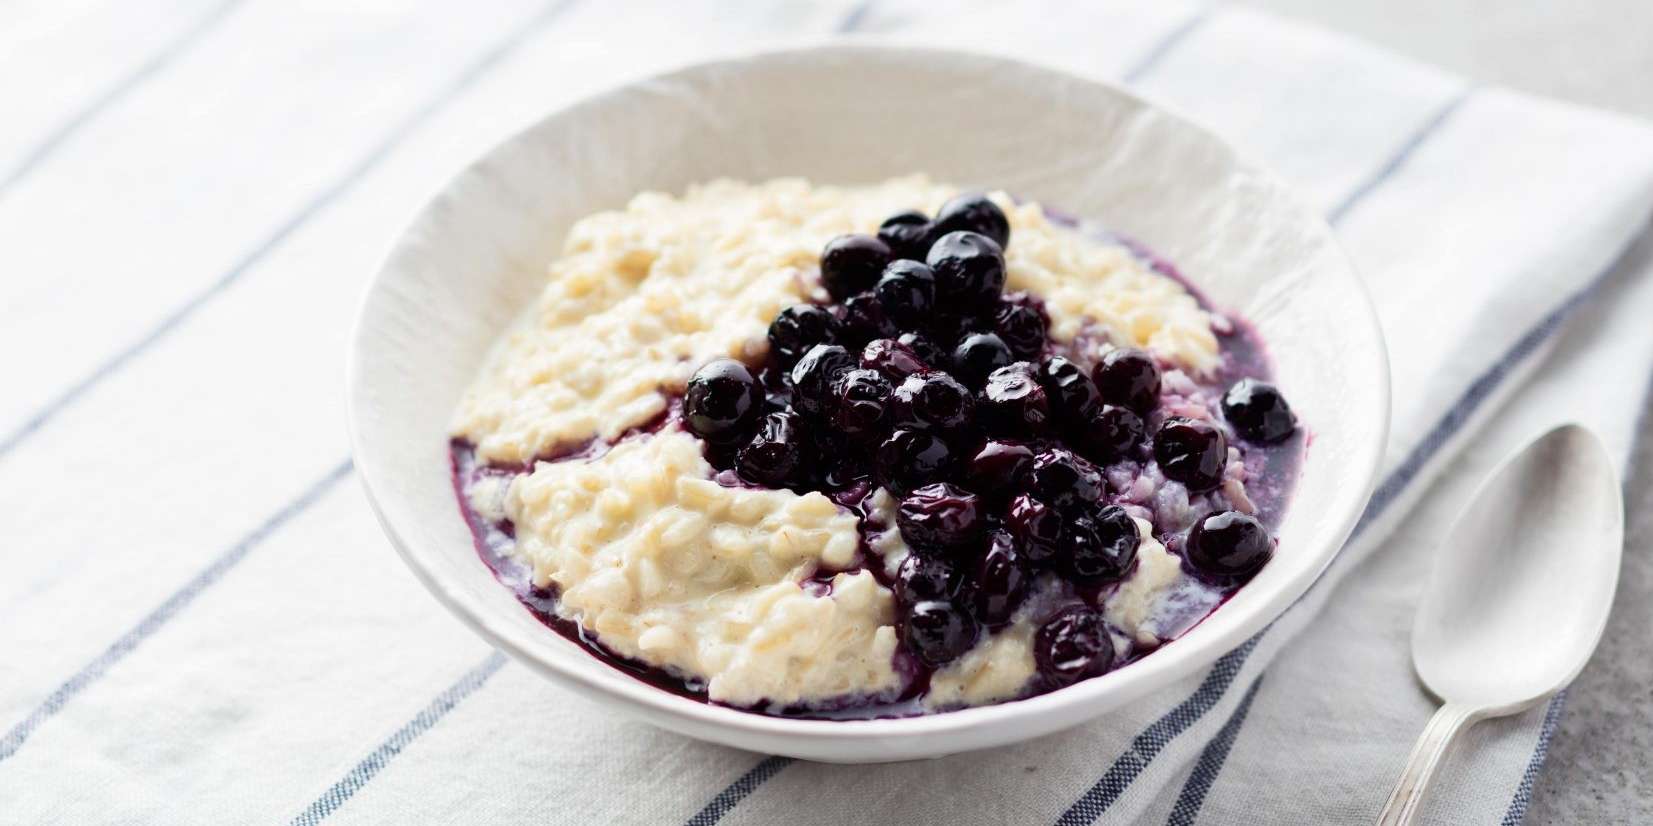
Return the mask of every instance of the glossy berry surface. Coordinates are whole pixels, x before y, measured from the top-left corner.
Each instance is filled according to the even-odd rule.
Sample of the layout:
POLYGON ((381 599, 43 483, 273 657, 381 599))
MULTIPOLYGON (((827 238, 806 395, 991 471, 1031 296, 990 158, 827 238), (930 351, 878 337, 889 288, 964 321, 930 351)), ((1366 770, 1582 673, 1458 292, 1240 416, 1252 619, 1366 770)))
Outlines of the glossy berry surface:
POLYGON ((993 435, 1004 437, 1030 437, 1043 433, 1050 419, 1049 401, 1043 386, 1038 383, 1031 365, 1021 362, 998 368, 989 375, 978 401, 978 416, 983 426, 993 435))
POLYGON ((1085 456, 1096 462, 1106 464, 1120 459, 1133 457, 1146 434, 1146 426, 1142 418, 1135 412, 1127 408, 1112 404, 1104 404, 1099 407, 1083 426, 1077 429, 1074 436, 1085 456))
POLYGON ((998 335, 990 332, 966 334, 954 348, 952 355, 953 373, 966 384, 973 387, 981 387, 995 370, 1011 364, 1013 357, 1008 347, 998 335))
POLYGON ((1010 534, 1001 528, 989 533, 986 550, 976 567, 974 578, 973 605, 976 616, 984 626, 995 627, 1007 624, 1026 597, 1030 576, 1029 568, 1010 534))
POLYGON ((894 387, 887 378, 876 370, 864 368, 847 370, 838 379, 832 419, 839 433, 851 439, 860 439, 882 435, 888 423, 894 387))
POLYGON ((1135 562, 1140 543, 1140 535, 1134 520, 1118 505, 1109 505, 1098 509, 1094 514, 1076 520, 1077 529, 1072 532, 1075 538, 1084 537, 1072 544, 1065 562, 1068 573, 1076 581, 1087 583, 1117 582, 1128 574, 1135 562))
POLYGON ((691 432, 710 442, 724 444, 750 436, 762 411, 763 391, 753 374, 745 365, 732 359, 717 359, 698 369, 687 384, 684 400, 685 423, 691 432))
POLYGON ((837 343, 841 333, 840 321, 826 308, 811 304, 800 304, 784 308, 772 322, 768 330, 768 338, 773 352, 783 364, 791 364, 815 345, 837 343))
POLYGON ((921 601, 950 599, 958 591, 961 578, 959 570, 953 561, 946 556, 920 553, 910 553, 899 566, 895 584, 895 594, 903 604, 910 605, 921 601))
POLYGON ((1166 478, 1182 483, 1191 491, 1199 492, 1215 488, 1222 480, 1227 460, 1227 444, 1220 431, 1208 421, 1179 417, 1166 419, 1154 437, 1154 456, 1166 478))
POLYGON ((899 382, 916 373, 928 371, 930 367, 912 348, 892 338, 884 338, 869 341, 860 353, 860 366, 878 371, 892 382, 899 382))
POLYGON ((891 249, 886 243, 873 236, 853 234, 839 236, 826 243, 820 258, 821 282, 833 299, 840 302, 872 287, 892 259, 891 249))
POLYGON ((1186 559, 1199 573, 1211 578, 1242 578, 1251 576, 1269 560, 1273 551, 1273 543, 1264 527, 1254 517, 1235 511, 1227 511, 1206 517, 1196 523, 1189 533, 1184 551, 1186 559))
POLYGON ((1094 503, 1100 499, 1104 482, 1097 467, 1065 448, 1051 448, 1036 456, 1029 472, 1029 479, 1032 490, 1040 499, 1053 505, 1059 510, 1070 511, 1077 507, 1094 503))
POLYGON ((1157 408, 1161 385, 1161 378, 1158 366, 1146 352, 1131 348, 1114 349, 1104 355, 1093 370, 1093 379, 1102 400, 1107 403, 1124 407, 1140 413, 1145 413, 1157 408))
POLYGON ((896 423, 903 426, 927 429, 945 435, 962 435, 974 425, 974 400, 970 391, 950 375, 943 372, 927 372, 910 376, 897 386, 894 392, 896 423))
POLYGON ((993 308, 1000 296, 1006 279, 1006 269, 1001 247, 989 237, 973 232, 949 232, 941 237, 930 247, 926 262, 936 275, 938 305, 958 315, 970 315, 993 308))
POLYGON ((897 338, 897 341, 911 350, 926 364, 937 370, 943 369, 947 366, 949 357, 948 353, 935 343, 930 337, 914 331, 902 332, 897 338))
POLYGON ((1047 340, 1049 320, 1039 303, 1021 294, 1008 296, 1000 303, 993 316, 993 329, 1009 347, 1012 353, 1018 360, 1035 361, 1042 357, 1047 340))
POLYGON ((929 431, 913 429, 895 429, 879 446, 874 457, 878 482, 898 494, 947 478, 953 473, 955 460, 951 447, 937 435, 929 431))
POLYGON ((1009 222, 1002 209, 981 193, 973 192, 959 195, 947 201, 937 212, 934 224, 938 235, 958 231, 969 231, 989 237, 1001 248, 1008 245, 1010 237, 1009 222))
POLYGON ((789 487, 800 484, 805 480, 808 462, 807 452, 808 442, 801 420, 796 414, 788 412, 773 412, 765 415, 760 422, 758 432, 736 455, 735 468, 740 477, 751 483, 777 488, 789 487))
POLYGON ((1019 544, 1025 557, 1034 562, 1042 562, 1053 559, 1061 551, 1064 519, 1055 508, 1030 495, 1022 494, 1012 498, 1006 512, 1006 524, 1009 531, 1019 544))
POLYGON ((1092 380, 1079 365, 1066 357, 1052 355, 1039 366, 1038 379, 1047 391, 1053 413, 1060 419, 1075 426, 1087 423, 1101 403, 1099 393, 1092 380))
POLYGON ((968 486, 985 499, 1002 503, 1021 489, 1025 483, 1035 455, 1033 448, 1026 443, 1001 440, 988 440, 970 459, 968 471, 968 486))
POLYGON ((981 537, 985 528, 985 515, 978 496, 949 483, 934 483, 913 490, 899 503, 896 521, 903 538, 911 546, 928 551, 959 552, 970 549, 981 537))
POLYGON ((1062 611, 1045 622, 1034 636, 1034 660, 1039 673, 1056 685, 1065 685, 1106 672, 1111 666, 1114 655, 1113 646, 1101 615, 1090 607, 1076 606, 1062 611))
POLYGON ((861 293, 844 301, 841 325, 842 331, 839 343, 860 346, 872 340, 883 338, 891 338, 899 334, 899 329, 889 317, 877 297, 871 293, 861 293))
POLYGON ((883 272, 874 289, 879 303, 894 322, 907 328, 922 326, 929 322, 934 311, 936 296, 936 278, 934 272, 922 262, 902 259, 892 262, 883 272))
POLYGON ((903 627, 903 640, 907 649, 923 663, 932 667, 942 666, 964 654, 976 641, 979 631, 975 620, 948 600, 931 600, 914 604, 908 611, 903 627))
POLYGON ((793 387, 792 404, 799 412, 812 417, 821 416, 829 411, 835 400, 835 384, 841 375, 856 366, 857 362, 843 346, 822 344, 813 347, 797 361, 790 373, 793 387))
POLYGON ((1285 399, 1274 385, 1247 377, 1233 384, 1223 397, 1222 406, 1225 417, 1243 439, 1259 443, 1275 443, 1283 440, 1297 430, 1297 420, 1285 399))
POLYGON ((887 244, 895 258, 923 261, 931 242, 935 236, 931 221, 924 213, 916 211, 906 211, 891 216, 881 223, 876 236, 887 244))

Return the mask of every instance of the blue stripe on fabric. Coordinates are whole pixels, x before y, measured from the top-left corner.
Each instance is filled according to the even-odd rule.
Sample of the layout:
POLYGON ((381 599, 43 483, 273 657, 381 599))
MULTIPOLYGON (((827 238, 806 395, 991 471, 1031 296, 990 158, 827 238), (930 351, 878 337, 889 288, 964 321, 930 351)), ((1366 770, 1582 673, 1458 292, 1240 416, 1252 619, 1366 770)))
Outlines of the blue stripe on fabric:
POLYGON ((1167 822, 1168 826, 1191 826, 1197 818, 1206 796, 1222 769, 1264 678, 1260 674, 1243 697, 1235 711, 1202 753, 1184 787, 1167 822))
POLYGON ((1536 747, 1527 764, 1510 805, 1501 822, 1501 826, 1520 826, 1531 802, 1535 782, 1547 757, 1550 742, 1565 709, 1567 693, 1565 689, 1554 697, 1548 704, 1536 747))
POLYGON ((226 0, 211 10, 193 26, 165 45, 122 79, 97 96, 35 145, 0 183, 1 195, 27 177, 71 137, 104 110, 163 69, 213 29, 241 4, 243 0, 226 0))
POLYGON ((278 227, 218 279, 166 315, 161 321, 43 406, 0 443, 1 459, 97 384, 124 368, 131 360, 170 333, 202 307, 241 278, 313 218, 369 174, 399 146, 437 115, 443 108, 474 85, 533 34, 573 4, 573 0, 556 0, 460 72, 443 90, 394 128, 353 166, 278 227))
POLYGON ((314 826, 332 814, 378 774, 413 741, 434 726, 465 699, 484 685, 506 662, 505 654, 494 651, 442 692, 412 719, 383 742, 349 772, 291 821, 291 826, 314 826))
POLYGON ((781 756, 771 756, 764 759, 727 787, 703 808, 686 822, 686 826, 714 826, 739 803, 765 782, 794 762, 793 758, 781 756))
POLYGON ((0 762, 12 756, 41 724, 56 714, 74 697, 103 676, 147 639, 176 616, 285 524, 310 507, 351 471, 351 463, 347 461, 333 469, 215 559, 204 569, 95 658, 57 688, 23 720, 11 728, 0 742, 0 762))
POLYGON ((1431 118, 1421 125, 1399 149, 1361 185, 1357 187, 1327 213, 1327 221, 1335 226, 1357 205, 1365 200, 1370 194, 1389 180, 1412 156, 1474 93, 1474 86, 1463 89, 1436 112, 1431 118))

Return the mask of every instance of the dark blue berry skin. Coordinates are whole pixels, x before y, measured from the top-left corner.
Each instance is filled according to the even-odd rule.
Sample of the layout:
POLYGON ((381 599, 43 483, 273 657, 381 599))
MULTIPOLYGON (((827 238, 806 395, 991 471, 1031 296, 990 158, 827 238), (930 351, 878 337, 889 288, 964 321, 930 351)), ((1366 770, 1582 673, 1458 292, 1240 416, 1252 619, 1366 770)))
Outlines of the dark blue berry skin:
POLYGON ((901 382, 909 376, 932 369, 913 349, 893 338, 882 338, 868 342, 861 352, 860 363, 862 367, 876 370, 893 382, 901 382))
POLYGON ((1102 404, 1085 425, 1077 429, 1073 435, 1084 455, 1094 461, 1105 464, 1134 456, 1146 433, 1146 425, 1137 413, 1128 408, 1112 404, 1102 404))
POLYGON ((1103 478, 1094 465, 1065 448, 1051 448, 1036 456, 1029 472, 1030 487, 1035 495, 1064 512, 1074 512, 1078 507, 1092 505, 1100 499, 1103 489, 1103 478))
POLYGON ((1000 298, 1006 278, 1006 269, 1001 247, 987 236, 973 232, 951 232, 940 237, 930 248, 926 261, 937 277, 937 305, 956 315, 974 315, 993 309, 1000 298))
POLYGON ((857 362, 843 346, 822 344, 813 347, 800 358, 791 370, 793 391, 792 402, 795 409, 807 416, 814 418, 824 416, 833 405, 836 383, 842 374, 856 366, 857 362))
POLYGON ((872 293, 862 293, 844 301, 841 321, 842 333, 840 342, 853 346, 862 346, 875 339, 892 338, 899 334, 899 329, 888 316, 878 299, 872 293))
POLYGON ((1192 492, 1202 492, 1216 487, 1222 480, 1227 460, 1227 444, 1222 434, 1211 422, 1181 417, 1166 419, 1154 437, 1154 456, 1166 478, 1182 483, 1192 492))
POLYGON ((987 501, 1001 504, 1020 491, 1025 484, 1035 455, 1033 448, 1026 443, 1000 440, 988 440, 971 458, 968 470, 970 488, 987 501))
POLYGON ((738 476, 751 483, 773 488, 781 488, 804 484, 808 475, 808 437, 798 415, 788 412, 773 412, 765 415, 759 425, 758 431, 751 441, 737 452, 735 466, 738 476))
POLYGON ((1062 356, 1051 356, 1040 365, 1038 378, 1048 394, 1052 410, 1056 417, 1071 426, 1082 426, 1087 423, 1101 404, 1100 395, 1091 379, 1078 364, 1062 356))
POLYGON ((876 234, 891 250, 895 258, 919 261, 923 261, 934 238, 938 237, 928 216, 919 211, 906 211, 890 216, 880 226, 876 234))
POLYGON ((889 246, 877 238, 867 235, 853 234, 835 237, 826 244, 820 258, 822 284, 835 301, 841 302, 872 287, 893 257, 889 246))
POLYGON ((897 386, 894 393, 895 407, 895 422, 900 426, 932 430, 944 436, 963 438, 974 426, 974 401, 969 389, 945 372, 927 372, 910 376, 897 386))
POLYGON ((903 537, 910 546, 929 552, 961 554, 974 548, 982 536, 986 521, 981 502, 974 494, 948 483, 933 483, 913 490, 898 503, 897 524, 903 537))
POLYGON ((993 329, 1007 345, 1018 360, 1035 361, 1042 356, 1047 341, 1049 320, 1041 306, 1024 295, 1019 293, 1008 296, 1000 303, 993 316, 993 329))
POLYGON ((1290 436, 1297 429, 1297 419, 1275 385, 1248 378, 1237 382, 1225 393, 1222 404, 1225 417, 1241 437, 1252 442, 1267 444, 1281 441, 1290 436))
POLYGON ((948 354, 930 338, 917 332, 909 331, 902 333, 897 337, 897 341, 910 349, 926 364, 932 369, 939 370, 944 369, 948 362, 948 354))
POLYGON ((1249 578, 1268 562, 1273 553, 1273 543, 1264 527, 1254 517, 1235 511, 1227 511, 1208 516, 1198 521, 1190 531, 1184 549, 1185 557, 1195 571, 1209 578, 1232 580, 1249 578))
POLYGON ((773 353, 782 364, 791 364, 816 344, 837 344, 842 332, 839 320, 826 308, 812 304, 800 304, 783 308, 768 328, 768 337, 773 353))
POLYGON ((1039 673, 1054 685, 1061 686, 1104 673, 1111 667, 1114 656, 1113 644, 1100 613, 1088 607, 1076 606, 1064 610, 1047 620, 1034 636, 1034 660, 1039 673))
POLYGON ((999 336, 991 332, 966 334, 956 345, 952 354, 953 373, 969 386, 978 388, 983 386, 991 373, 1012 363, 1013 357, 1008 347, 999 336))
POLYGON ((1140 414, 1150 412, 1158 406, 1161 383, 1160 371, 1152 358, 1145 352, 1131 347, 1111 350, 1098 362, 1093 372, 1093 380, 1104 402, 1128 408, 1140 414))
POLYGON ((1062 550, 1064 518, 1055 508, 1030 495, 1022 494, 1012 498, 1006 512, 1006 525, 1027 559, 1036 563, 1044 563, 1056 558, 1062 550))
POLYGON ((899 566, 894 589, 897 599, 904 605, 909 606, 921 601, 950 599, 957 594, 962 577, 954 561, 947 556, 921 553, 910 553, 899 566))
POLYGON ((903 624, 903 637, 906 648, 924 664, 933 667, 942 666, 961 656, 973 646, 980 632, 974 618, 949 601, 932 600, 917 603, 910 608, 903 624))
POLYGON ((936 278, 934 272, 922 262, 902 259, 892 262, 884 271, 873 290, 887 315, 897 324, 908 329, 928 324, 934 312, 936 293, 936 278))
POLYGON ((846 371, 838 380, 836 401, 832 414, 832 420, 840 434, 852 440, 862 440, 881 437, 887 428, 891 413, 893 386, 889 380, 876 370, 857 368, 846 371))
POLYGON ((1077 527, 1070 526, 1071 542, 1065 561, 1066 571, 1074 581, 1089 584, 1118 582, 1128 574, 1135 562, 1140 543, 1140 535, 1134 520, 1121 508, 1115 505, 1108 505, 1100 508, 1092 515, 1075 520, 1077 527))
POLYGON ((763 392, 756 378, 745 365, 732 359, 717 359, 701 367, 691 378, 686 389, 684 402, 685 424, 692 433, 714 444, 725 444, 749 438, 762 412, 763 392))
POLYGON ((982 193, 973 192, 962 194, 946 202, 938 211, 934 222, 938 235, 958 231, 969 231, 990 237, 1000 248, 1008 246, 1010 234, 1009 222, 1002 210, 982 193))
POLYGON ((1050 420, 1049 402, 1046 392, 1036 379, 1033 366, 1025 362, 1018 362, 994 370, 988 377, 977 405, 978 418, 989 433, 998 437, 1028 438, 1043 434, 1050 420))
POLYGON ((988 535, 987 548, 975 569, 972 597, 976 617, 986 626, 991 628, 1006 625, 1026 597, 1028 584, 1031 577, 1028 565, 1010 534, 1003 529, 996 529, 988 535))
POLYGON ((898 495, 925 485, 948 478, 954 473, 955 458, 951 447, 935 433, 914 429, 896 429, 879 446, 874 457, 878 482, 898 495))

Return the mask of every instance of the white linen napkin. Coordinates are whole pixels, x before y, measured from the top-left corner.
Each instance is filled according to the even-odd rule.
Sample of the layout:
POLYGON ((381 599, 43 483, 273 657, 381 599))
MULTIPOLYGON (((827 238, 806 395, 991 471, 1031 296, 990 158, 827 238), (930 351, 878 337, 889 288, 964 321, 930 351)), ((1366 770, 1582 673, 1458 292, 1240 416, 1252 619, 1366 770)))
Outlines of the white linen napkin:
MULTIPOLYGON (((1624 458, 1653 358, 1653 281, 1645 232, 1653 197, 1653 130, 1626 119, 1481 87, 1332 35, 1242 10, 1171 3, 999 5, 892 0, 784 5, 510 0, 477 8, 417 0, 355 5, 179 0, 163 4, 53 4, 0 12, 0 73, 40 80, 0 87, 8 116, 0 139, 0 494, 0 823, 811 823, 1370 822, 1432 708, 1410 674, 1406 633, 1439 533, 1477 480, 1507 450, 1555 420, 1586 420, 1624 458), (1377 301, 1394 360, 1395 429, 1382 484, 1356 538, 1298 606, 1209 671, 1125 711, 1064 733, 1004 749, 909 764, 849 767, 802 763, 698 743, 621 718, 507 663, 428 599, 388 548, 352 479, 344 441, 340 368, 353 297, 410 211, 459 164, 555 104, 663 67, 766 40, 840 31, 997 51, 1127 83, 1205 122, 1293 181, 1328 212, 1377 301)), ((1561 703, 1475 728, 1429 801, 1428 822, 1519 822, 1561 703)))

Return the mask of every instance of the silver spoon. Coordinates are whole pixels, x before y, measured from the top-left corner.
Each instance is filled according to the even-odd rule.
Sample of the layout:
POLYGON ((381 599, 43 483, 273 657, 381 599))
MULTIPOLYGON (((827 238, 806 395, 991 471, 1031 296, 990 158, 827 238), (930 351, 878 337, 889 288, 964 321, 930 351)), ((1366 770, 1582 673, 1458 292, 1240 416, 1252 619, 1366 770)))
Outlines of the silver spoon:
POLYGON ((1412 823, 1427 786, 1456 735, 1475 721, 1528 709, 1566 686, 1586 664, 1605 626, 1617 581, 1623 541, 1622 499, 1615 471, 1603 445, 1592 432, 1578 425, 1562 425, 1537 438, 1494 471, 1447 534, 1413 628, 1413 662, 1421 681, 1443 704, 1425 728, 1377 823, 1384 826, 1412 823))

